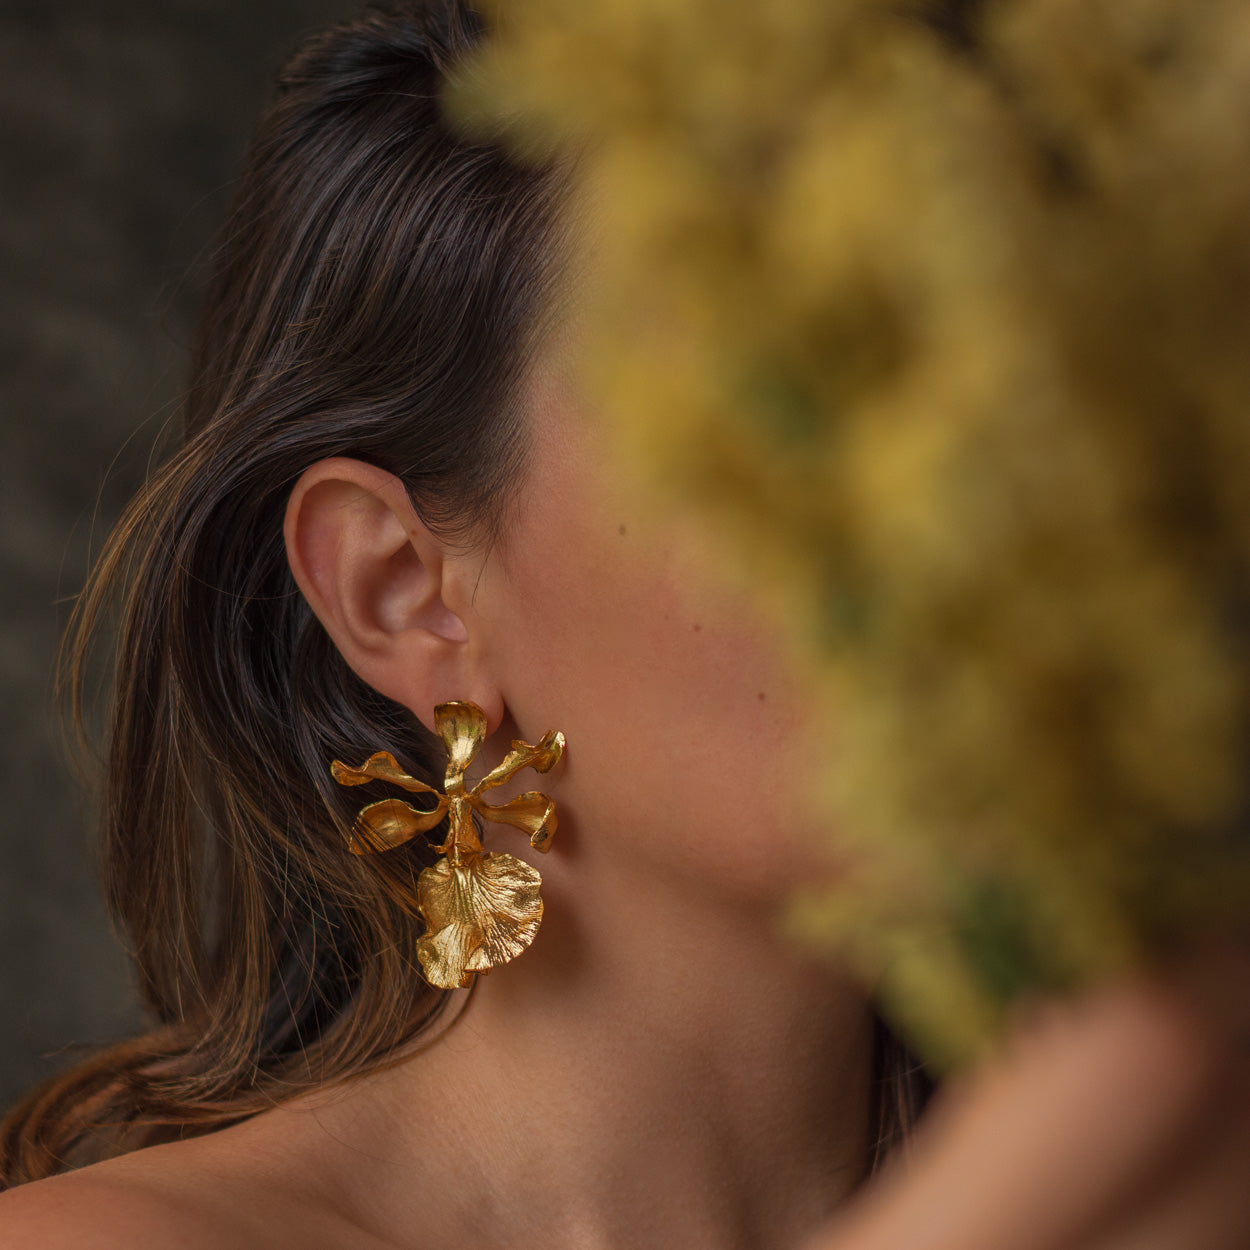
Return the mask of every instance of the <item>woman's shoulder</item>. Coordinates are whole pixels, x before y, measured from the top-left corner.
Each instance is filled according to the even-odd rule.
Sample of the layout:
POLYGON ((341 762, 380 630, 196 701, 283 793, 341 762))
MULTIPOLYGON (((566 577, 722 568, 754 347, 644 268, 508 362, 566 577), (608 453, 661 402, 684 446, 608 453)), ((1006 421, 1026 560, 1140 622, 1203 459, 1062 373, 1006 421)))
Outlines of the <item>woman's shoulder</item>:
POLYGON ((363 1239, 312 1181, 303 1181, 289 1166, 258 1151, 253 1141, 227 1130, 204 1137, 150 1147, 0 1193, 0 1250, 78 1250, 89 1245, 94 1250, 220 1250, 224 1247, 246 1247, 250 1250, 313 1250, 359 1243, 363 1239))
POLYGON ((0 1193, 0 1250, 39 1246, 47 1250, 73 1250, 90 1245, 95 1250, 120 1250, 123 1246, 141 1250, 164 1245, 196 1250, 227 1245, 238 1232, 227 1220, 214 1218, 194 1204, 189 1206, 147 1169, 130 1169, 123 1173, 102 1163, 77 1171, 22 1185, 0 1193))

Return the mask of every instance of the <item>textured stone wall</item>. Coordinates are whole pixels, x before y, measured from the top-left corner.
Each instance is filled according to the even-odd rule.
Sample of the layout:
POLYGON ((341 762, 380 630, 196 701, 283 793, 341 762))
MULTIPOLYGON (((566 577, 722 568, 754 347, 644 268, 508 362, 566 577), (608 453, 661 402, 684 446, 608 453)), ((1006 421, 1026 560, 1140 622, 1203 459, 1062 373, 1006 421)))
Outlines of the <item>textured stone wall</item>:
POLYGON ((155 438, 177 400, 200 280, 202 255, 220 218, 253 117, 267 94, 272 72, 302 32, 355 11, 349 0, 98 0, 8 0, 0 10, 0 547, 0 682, 0 1105, 69 1058, 72 1045, 122 1037, 138 1019, 123 953, 107 927, 92 863, 90 796, 74 782, 52 695, 52 664, 71 598, 80 586, 89 555, 144 475, 155 438))

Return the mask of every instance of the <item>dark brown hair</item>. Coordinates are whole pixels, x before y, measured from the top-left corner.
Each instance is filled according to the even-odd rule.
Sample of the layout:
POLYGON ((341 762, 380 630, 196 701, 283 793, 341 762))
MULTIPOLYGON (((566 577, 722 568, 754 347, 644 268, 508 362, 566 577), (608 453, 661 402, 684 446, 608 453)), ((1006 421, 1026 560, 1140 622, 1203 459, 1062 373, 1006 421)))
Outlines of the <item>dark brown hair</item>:
POLYGON ((157 1028, 35 1091, 10 1117, 0 1143, 0 1170, 9 1182, 53 1172, 76 1159, 76 1147, 103 1130, 138 1144, 163 1127, 212 1127, 239 1119, 311 1084, 375 1066, 425 1026, 443 1002, 413 968, 416 922, 399 899, 426 861, 423 845, 368 863, 343 854, 343 827, 360 800, 332 784, 326 762, 374 746, 391 750, 418 776, 432 775, 439 752, 411 715, 362 684, 344 664, 293 585, 282 542, 282 515, 292 483, 311 462, 341 453, 367 460, 403 478, 425 522, 468 541, 488 541, 526 451, 512 397, 554 285, 557 171, 518 167, 495 145, 462 141, 442 121, 437 98, 444 74, 479 38, 479 20, 461 4, 433 3, 371 13, 310 39, 280 72, 277 98, 260 123, 217 254, 186 406, 184 445, 128 509, 82 599, 71 663, 80 678, 92 630, 112 593, 122 595, 111 744, 104 789, 103 866, 111 909, 135 960, 140 990, 157 1028))
MULTIPOLYGON (((110 908, 133 957, 152 1030, 106 1050, 29 1094, 0 1128, 0 1186, 37 1178, 109 1153, 235 1122, 316 1085, 384 1065, 435 1021, 447 998, 424 983, 412 959, 420 923, 403 903, 430 854, 422 842, 367 860, 344 854, 344 834, 361 799, 330 781, 327 761, 387 748, 413 773, 435 782, 440 750, 411 715, 354 677, 296 590, 285 558, 281 525, 288 492, 304 468, 327 455, 357 456, 401 477, 422 520, 452 541, 487 545, 499 531, 527 451, 516 399, 523 370, 559 307, 563 167, 517 165, 499 144, 457 136, 439 113, 440 84, 482 34, 482 22, 463 2, 435 0, 371 11, 307 41, 279 74, 277 98, 260 122, 215 259, 185 411, 183 445, 126 511, 79 603, 67 664, 78 692, 104 611, 120 599, 112 723, 104 786, 102 863, 110 908)), ((882 1034, 882 1133, 887 1145, 900 1132, 900 1067, 882 1034)))

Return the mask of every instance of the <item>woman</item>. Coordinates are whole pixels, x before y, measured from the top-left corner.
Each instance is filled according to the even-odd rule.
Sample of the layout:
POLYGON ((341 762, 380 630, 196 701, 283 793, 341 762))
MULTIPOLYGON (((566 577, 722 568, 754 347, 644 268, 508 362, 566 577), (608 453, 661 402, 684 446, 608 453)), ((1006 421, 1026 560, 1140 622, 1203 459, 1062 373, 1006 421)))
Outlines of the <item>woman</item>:
MULTIPOLYGON (((1245 1072, 1195 989, 1145 981, 1036 1019, 992 1071, 944 1091, 916 1137, 913 1162, 870 1174, 927 1094, 853 982, 780 936, 776 908, 798 882, 834 869, 808 849, 800 781, 822 759, 805 732, 802 689, 757 608, 710 578, 695 522, 650 516, 610 475, 611 448, 569 378, 578 319, 559 168, 518 168, 496 147, 459 141, 439 118, 438 86, 481 33, 464 4, 435 0, 329 30, 293 57, 255 142, 219 253, 187 406, 185 446, 129 511, 82 605, 78 666, 110 592, 124 595, 105 827, 110 900, 130 940, 155 1028, 35 1092, 4 1125, 0 1246, 624 1246, 1035 1247, 1235 1247, 1250 1235, 1244 1180, 1250 1133, 1245 1072), (354 789, 366 757, 389 751, 406 790, 440 783, 447 761, 440 735, 449 701, 480 707, 486 733, 468 782, 503 759, 509 742, 563 732, 568 752, 540 782, 560 815, 551 853, 541 858, 545 919, 532 945, 464 989, 431 986, 412 881, 439 858, 425 836, 370 842, 419 819, 392 806, 350 829, 365 798, 385 803, 395 788, 354 789)), ((519 835, 490 825, 487 845, 538 863, 519 835)), ((1211 957, 1191 965, 1189 983, 1229 974, 1211 957)))

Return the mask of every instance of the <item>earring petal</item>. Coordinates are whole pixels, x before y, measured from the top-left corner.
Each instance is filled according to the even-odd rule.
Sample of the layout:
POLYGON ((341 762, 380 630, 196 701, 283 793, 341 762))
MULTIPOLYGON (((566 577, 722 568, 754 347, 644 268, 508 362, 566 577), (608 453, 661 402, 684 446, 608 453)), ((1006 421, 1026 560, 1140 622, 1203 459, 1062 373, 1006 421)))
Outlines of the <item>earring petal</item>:
POLYGON ((436 728, 445 745, 448 757, 446 773, 446 784, 450 789, 454 779, 460 779, 485 740, 487 723, 485 713, 473 702, 452 701, 437 705, 434 710, 436 728))
POLYGON ((331 764, 331 773, 335 781, 344 786, 361 785, 373 780, 384 781, 401 787, 412 792, 438 794, 438 790, 403 771, 393 755, 386 751, 380 751, 370 756, 360 767, 347 766, 335 759, 331 764))
POLYGON ((471 973, 486 971, 508 961, 526 949, 538 931, 543 912, 539 890, 541 875, 531 866, 507 854, 489 852, 455 866, 445 858, 423 871, 418 880, 418 908, 429 929, 418 943, 417 954, 427 981, 443 988, 457 988, 467 983, 471 973))
POLYGON ((468 800, 475 811, 485 820, 510 825, 526 833, 532 846, 544 852, 549 849, 551 839, 557 828, 557 818, 554 800, 542 793, 531 791, 522 794, 503 804, 494 807, 474 795, 468 800))
POLYGON ((400 799, 387 799, 367 805, 358 814, 349 839, 349 850, 356 855, 389 850, 405 843, 418 834, 427 832, 439 823, 446 811, 446 799, 440 795, 438 804, 430 812, 423 812, 400 799))
POLYGON ((416 949, 417 957, 426 981, 437 988, 447 989, 462 988, 470 984, 472 978, 467 966, 477 946, 478 934, 476 926, 463 922, 452 922, 420 938, 416 949))
POLYGON ((524 767, 533 767, 538 773, 547 773, 563 755, 565 740, 563 733, 554 730, 548 732, 538 744, 532 745, 519 740, 514 740, 509 751, 502 762, 485 776, 473 789, 473 794, 478 795, 507 781, 524 767))

